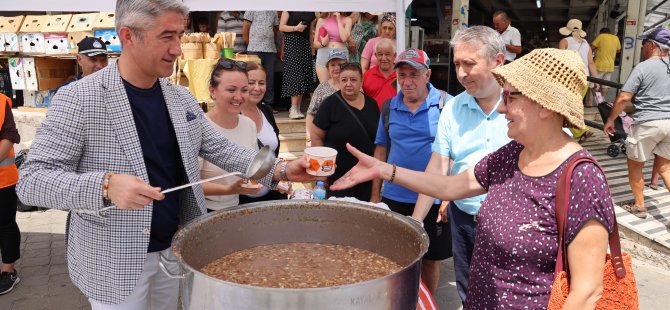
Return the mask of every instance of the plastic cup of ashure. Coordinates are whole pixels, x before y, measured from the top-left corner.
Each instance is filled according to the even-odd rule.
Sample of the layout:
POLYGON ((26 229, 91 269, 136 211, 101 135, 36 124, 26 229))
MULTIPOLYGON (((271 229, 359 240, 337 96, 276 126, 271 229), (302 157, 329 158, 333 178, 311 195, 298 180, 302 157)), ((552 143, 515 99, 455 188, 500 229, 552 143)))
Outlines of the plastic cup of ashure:
POLYGON ((261 188, 263 185, 255 181, 251 180, 244 180, 242 184, 241 183, 241 187, 246 188, 261 188))
POLYGON ((327 147, 310 147, 305 149, 305 153, 309 163, 309 167, 307 169, 307 173, 314 176, 329 176, 333 174, 335 169, 335 163, 337 152, 335 149, 327 147))

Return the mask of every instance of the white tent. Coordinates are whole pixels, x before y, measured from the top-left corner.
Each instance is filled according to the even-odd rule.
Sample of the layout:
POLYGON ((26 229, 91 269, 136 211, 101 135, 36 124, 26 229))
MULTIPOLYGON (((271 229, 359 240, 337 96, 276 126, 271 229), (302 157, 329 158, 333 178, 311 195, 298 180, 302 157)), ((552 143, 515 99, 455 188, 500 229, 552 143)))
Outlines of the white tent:
MULTIPOLYGON (((396 34, 398 51, 404 50, 405 24, 404 14, 406 9, 413 0, 291 0, 287 1, 271 0, 181 0, 193 11, 226 11, 230 10, 249 11, 269 10, 284 11, 348 11, 371 12, 396 12, 397 16, 396 34)), ((71 12, 106 11, 114 11, 116 0, 3 0, 0 10, 7 11, 66 11, 71 12)))

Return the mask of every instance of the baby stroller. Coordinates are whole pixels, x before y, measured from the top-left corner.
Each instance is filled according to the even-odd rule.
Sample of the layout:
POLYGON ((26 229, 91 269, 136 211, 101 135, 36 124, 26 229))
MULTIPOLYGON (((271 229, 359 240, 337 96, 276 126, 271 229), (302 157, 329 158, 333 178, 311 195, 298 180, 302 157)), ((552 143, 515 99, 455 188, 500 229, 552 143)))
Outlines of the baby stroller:
MULTIPOLYGON (((626 146, 625 144, 628 132, 632 123, 632 118, 623 113, 614 121, 615 128, 615 132, 612 136, 608 136, 611 142, 607 149, 607 154, 611 157, 616 157, 621 153, 626 154, 626 146)), ((592 92, 600 115, 604 124, 606 123, 612 111, 613 104, 605 100, 601 92, 593 90, 592 92)), ((612 87, 619 90, 623 85, 617 83, 592 77, 588 77, 589 82, 592 82, 612 87)))
MULTIPOLYGON (((614 124, 615 128, 615 132, 612 136, 608 136, 611 142, 607 149, 607 154, 611 157, 617 157, 621 153, 626 154, 626 146, 625 144, 627 136, 627 131, 623 120, 621 115, 615 120, 614 124)), ((605 101, 601 101, 597 106, 599 113, 604 123, 606 123, 612 111, 612 103, 605 101)), ((626 116, 622 116, 625 118, 631 118, 626 116)))

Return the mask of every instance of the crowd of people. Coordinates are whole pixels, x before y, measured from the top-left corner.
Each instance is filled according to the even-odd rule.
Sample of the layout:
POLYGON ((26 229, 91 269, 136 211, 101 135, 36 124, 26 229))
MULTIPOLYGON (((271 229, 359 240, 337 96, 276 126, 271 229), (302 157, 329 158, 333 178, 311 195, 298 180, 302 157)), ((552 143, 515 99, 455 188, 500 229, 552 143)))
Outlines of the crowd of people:
MULTIPOLYGON (((188 10, 180 1, 118 0, 116 28, 124 48, 118 60, 108 65, 103 45, 94 39, 81 42, 77 59, 85 74, 59 90, 19 175, 11 145, 20 141, 11 114, 11 100, 0 95, 0 201, 16 205, 17 195, 26 204, 69 211, 67 237, 68 270, 73 283, 86 295, 93 309, 177 309, 179 281, 162 273, 158 257, 175 258, 169 244, 178 227, 204 214, 255 201, 285 199, 290 187, 278 183, 314 181, 304 157, 291 161, 278 160, 257 187, 249 188, 241 178, 233 177, 162 195, 160 190, 232 171, 243 171, 260 147, 267 146, 278 155, 280 142, 273 109, 275 61, 285 62, 281 97, 291 97, 290 118, 304 118, 299 106, 305 96, 312 96, 305 121, 310 145, 337 149, 337 170, 328 179, 328 195, 385 204, 393 211, 421 220, 431 242, 421 265, 421 280, 432 294, 436 294, 442 261, 453 256, 457 290, 465 309, 545 308, 549 300, 558 248, 566 245, 571 266, 571 289, 564 308, 594 309, 600 297, 608 239, 617 219, 604 172, 594 163, 581 163, 573 172, 565 243, 559 245, 554 207, 558 180, 571 157, 592 156, 564 130, 566 126, 585 131, 583 113, 588 74, 606 78, 618 49, 607 29, 590 45, 578 20, 571 20, 560 32, 566 36, 556 48, 536 49, 521 57, 521 36, 504 11, 493 13, 493 28, 477 25, 460 31, 450 40, 456 77, 466 91, 451 95, 431 84, 430 58, 421 48, 396 51, 394 14, 327 12, 222 12, 217 30, 239 32, 234 50, 259 55, 260 64, 221 58, 212 69, 208 89, 215 106, 205 113, 188 91, 165 80, 181 52, 179 43, 188 10), (100 208, 116 205, 101 217, 100 208), (284 34, 278 49, 276 42, 278 31, 284 34)), ((641 217, 646 216, 643 195, 642 164, 655 156, 662 179, 670 182, 670 132, 669 61, 670 30, 657 30, 643 37, 643 63, 635 68, 619 96, 604 131, 613 133, 615 116, 633 101, 636 106, 635 123, 628 145, 630 178, 635 200, 623 208, 641 217)), ((12 208, 2 206, 0 241, 3 261, 0 294, 9 292, 20 281, 14 264, 19 257, 20 235, 12 208)))

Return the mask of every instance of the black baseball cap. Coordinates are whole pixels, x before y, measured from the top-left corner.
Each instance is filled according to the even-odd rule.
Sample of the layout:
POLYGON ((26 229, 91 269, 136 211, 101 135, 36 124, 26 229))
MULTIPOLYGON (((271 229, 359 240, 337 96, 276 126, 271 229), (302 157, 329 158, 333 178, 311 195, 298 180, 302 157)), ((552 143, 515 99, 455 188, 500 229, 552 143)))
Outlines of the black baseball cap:
POLYGON ((90 57, 102 54, 107 54, 106 46, 104 42, 100 39, 95 37, 87 37, 83 39, 78 43, 78 53, 90 57))

